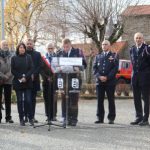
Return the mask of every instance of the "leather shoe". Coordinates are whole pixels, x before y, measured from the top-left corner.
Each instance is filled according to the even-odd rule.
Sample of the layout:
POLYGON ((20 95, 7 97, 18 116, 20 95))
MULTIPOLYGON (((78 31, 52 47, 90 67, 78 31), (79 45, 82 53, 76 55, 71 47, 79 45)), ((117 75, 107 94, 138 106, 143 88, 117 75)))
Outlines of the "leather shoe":
POLYGON ((20 126, 25 126, 25 124, 24 120, 21 120, 20 122, 20 126))
POLYGON ((33 120, 34 123, 38 123, 38 120, 34 119, 33 120))
POLYGON ((27 123, 28 122, 28 118, 26 116, 24 122, 27 123))
POLYGON ((137 125, 141 126, 145 126, 149 125, 149 122, 147 121, 143 121, 145 120, 142 121, 137 125))
POLYGON ((110 124, 114 124, 114 120, 109 120, 108 124, 109 123, 110 124))
POLYGON ((101 120, 97 120, 96 122, 95 120, 95 124, 100 124, 105 123, 101 120))
POLYGON ((57 121, 57 119, 58 118, 54 117, 50 120, 53 121, 57 121))
POLYGON ((143 120, 140 119, 137 119, 129 124, 133 125, 137 125, 143 120))
POLYGON ((10 120, 6 120, 6 123, 14 123, 14 122, 11 118, 10 120))
POLYGON ((76 126, 78 124, 75 122, 71 122, 70 126, 76 126))
POLYGON ((30 126, 34 126, 34 121, 33 120, 29 120, 29 122, 30 126))

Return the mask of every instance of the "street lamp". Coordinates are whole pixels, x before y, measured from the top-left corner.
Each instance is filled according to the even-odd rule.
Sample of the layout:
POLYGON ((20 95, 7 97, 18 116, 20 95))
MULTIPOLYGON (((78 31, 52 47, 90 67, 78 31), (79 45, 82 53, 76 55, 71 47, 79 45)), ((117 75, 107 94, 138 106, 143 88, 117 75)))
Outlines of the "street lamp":
POLYGON ((1 0, 1 39, 4 40, 5 38, 5 36, 4 27, 5 29, 4 24, 4 0, 1 0))

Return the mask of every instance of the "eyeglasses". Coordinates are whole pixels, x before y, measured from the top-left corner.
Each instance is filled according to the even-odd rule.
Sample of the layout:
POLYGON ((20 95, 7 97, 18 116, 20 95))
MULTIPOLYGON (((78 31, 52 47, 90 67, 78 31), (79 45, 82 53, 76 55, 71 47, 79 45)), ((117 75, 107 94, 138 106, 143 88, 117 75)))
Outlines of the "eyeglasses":
POLYGON ((48 50, 53 50, 55 48, 48 48, 48 50))
POLYGON ((107 44, 101 44, 104 45, 109 45, 107 44))

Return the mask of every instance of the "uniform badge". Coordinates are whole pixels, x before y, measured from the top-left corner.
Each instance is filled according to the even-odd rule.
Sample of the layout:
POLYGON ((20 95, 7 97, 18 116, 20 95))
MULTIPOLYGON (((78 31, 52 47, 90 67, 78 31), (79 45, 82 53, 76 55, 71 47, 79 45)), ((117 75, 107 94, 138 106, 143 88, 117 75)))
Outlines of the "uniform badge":
POLYGON ((108 59, 111 61, 114 60, 114 59, 111 55, 108 59))

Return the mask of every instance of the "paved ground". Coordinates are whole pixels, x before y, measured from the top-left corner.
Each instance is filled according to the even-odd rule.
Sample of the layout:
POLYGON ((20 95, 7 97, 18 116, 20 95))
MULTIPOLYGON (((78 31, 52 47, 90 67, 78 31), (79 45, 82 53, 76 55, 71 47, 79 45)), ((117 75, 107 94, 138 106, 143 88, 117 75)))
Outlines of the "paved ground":
MULTIPOLYGON (((134 127, 129 125, 130 121, 134 120, 134 115, 133 102, 130 100, 116 100, 117 113, 116 124, 114 125, 107 125, 107 117, 105 120, 105 124, 101 125, 96 125, 93 123, 95 120, 96 100, 91 101, 80 101, 79 123, 77 127, 73 128, 68 127, 67 129, 58 128, 56 127, 52 127, 50 132, 47 131, 48 127, 43 127, 34 129, 28 125, 25 127, 20 127, 18 123, 18 116, 16 108, 16 105, 13 105, 12 110, 13 118, 15 122, 13 125, 5 124, 3 119, 3 123, 0 126, 0 150, 31 150, 29 149, 36 150, 101 150, 150 150, 150 127, 137 127, 139 126, 134 127)), ((44 106, 42 102, 37 105, 37 110, 36 117, 41 123, 45 121, 44 110, 44 106)), ((58 120, 60 117, 60 112, 58 112, 58 120)), ((106 110, 107 108, 107 101, 105 102, 106 110)), ((106 113, 107 114, 107 109, 106 113)))

